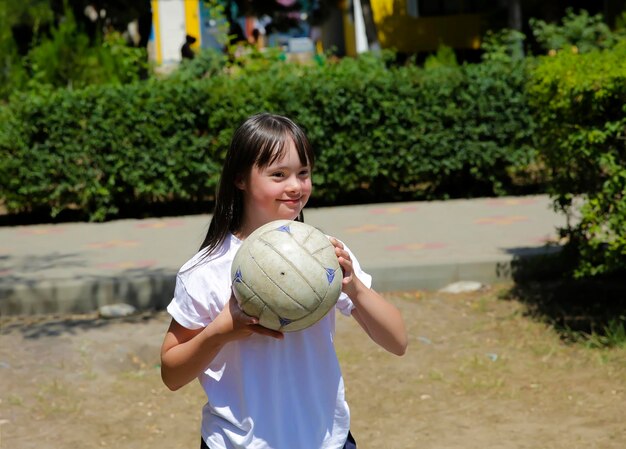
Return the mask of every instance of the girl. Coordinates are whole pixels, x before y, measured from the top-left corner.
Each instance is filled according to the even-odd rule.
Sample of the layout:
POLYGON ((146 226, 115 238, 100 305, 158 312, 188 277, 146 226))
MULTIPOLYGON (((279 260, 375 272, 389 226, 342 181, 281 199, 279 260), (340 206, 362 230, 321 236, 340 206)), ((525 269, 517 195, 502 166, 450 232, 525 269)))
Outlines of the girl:
MULTIPOLYGON (((172 318, 161 348, 162 380, 173 391, 198 378, 209 399, 203 410, 201 430, 201 448, 222 449, 243 448, 266 449, 326 449, 357 448, 349 432, 350 416, 344 393, 344 385, 334 347, 335 311, 331 310, 324 318, 305 330, 286 334, 261 327, 255 318, 245 315, 238 306, 231 289, 230 269, 234 255, 244 239, 259 226, 277 219, 302 220, 302 210, 310 196, 314 154, 303 131, 288 118, 265 113, 252 116, 235 132, 222 171, 214 213, 208 232, 199 252, 181 268, 177 276, 174 298, 167 309, 172 318)), ((406 351, 407 338, 403 321, 398 310, 370 288, 371 277, 362 271, 353 254, 338 240, 330 238, 344 274, 341 295, 336 306, 343 314, 353 316, 368 335, 378 344, 394 354, 401 355, 406 351)))

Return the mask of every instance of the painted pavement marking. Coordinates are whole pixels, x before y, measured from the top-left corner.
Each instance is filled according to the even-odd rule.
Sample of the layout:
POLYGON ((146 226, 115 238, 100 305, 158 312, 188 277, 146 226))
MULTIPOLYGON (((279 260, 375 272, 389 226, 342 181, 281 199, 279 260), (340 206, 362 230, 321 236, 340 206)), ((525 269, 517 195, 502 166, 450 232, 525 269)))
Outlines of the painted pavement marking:
POLYGON ((133 269, 148 268, 153 266, 157 264, 157 260, 140 260, 138 261, 125 261, 109 263, 98 264, 97 267, 103 269, 122 269, 126 270, 133 269))
POLYGON ((398 229, 398 225, 383 225, 369 224, 365 224, 360 226, 354 227, 346 228, 346 232, 351 233, 364 233, 381 232, 385 232, 394 231, 398 229))
POLYGON ((403 213, 414 212, 419 208, 416 206, 392 206, 390 207, 381 207, 369 209, 369 214, 380 215, 390 215, 403 213))
POLYGON ((405 251, 428 250, 435 250, 444 248, 448 246, 447 244, 440 242, 428 242, 424 243, 409 243, 397 245, 393 245, 385 247, 385 250, 392 251, 405 251))
POLYGON ((108 241, 91 243, 84 246, 93 249, 100 249, 121 248, 134 247, 139 245, 140 242, 137 240, 110 240, 108 241))
POLYGON ((528 216, 516 215, 507 216, 505 215, 496 215, 498 216, 493 216, 481 218, 474 221, 474 223, 478 224, 495 225, 508 225, 529 220, 528 216))
POLYGON ((139 223, 134 226, 137 228, 147 228, 160 229, 178 227, 185 225, 183 220, 160 220, 158 221, 152 221, 139 223))

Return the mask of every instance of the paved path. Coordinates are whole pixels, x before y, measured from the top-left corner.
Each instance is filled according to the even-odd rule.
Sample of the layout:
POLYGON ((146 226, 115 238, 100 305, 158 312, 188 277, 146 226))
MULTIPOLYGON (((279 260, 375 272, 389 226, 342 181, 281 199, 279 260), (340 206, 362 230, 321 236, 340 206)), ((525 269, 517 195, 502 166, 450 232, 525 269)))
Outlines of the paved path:
MULTIPOLYGON (((557 228, 565 225, 565 218, 553 211, 546 196, 381 204, 305 209, 305 221, 346 242, 366 270, 374 276, 374 288, 380 291, 439 288, 452 281, 473 280, 489 283, 511 278, 511 262, 515 259, 549 251, 545 243, 556 238, 557 228)), ((115 221, 104 223, 75 223, 10 227, 0 228, 0 315, 84 312, 96 310, 100 305, 123 302, 142 308, 164 307, 172 296, 174 276, 180 266, 196 251, 208 228, 209 214, 171 218, 115 221)))

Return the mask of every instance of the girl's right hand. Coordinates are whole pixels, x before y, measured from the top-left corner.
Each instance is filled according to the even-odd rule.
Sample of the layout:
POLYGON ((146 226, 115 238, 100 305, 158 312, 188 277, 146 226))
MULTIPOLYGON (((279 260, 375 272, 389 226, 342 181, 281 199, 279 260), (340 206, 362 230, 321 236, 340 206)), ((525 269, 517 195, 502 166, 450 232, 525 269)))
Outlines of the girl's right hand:
POLYGON ((281 332, 266 328, 258 324, 258 319, 248 315, 240 308, 235 297, 233 293, 227 305, 217 318, 222 320, 226 332, 232 332, 235 339, 245 338, 255 333, 275 338, 282 339, 285 335, 281 332))
POLYGON ((163 381, 171 390, 175 390, 187 384, 205 370, 208 365, 229 341, 246 338, 255 333, 279 339, 284 337, 283 333, 259 326, 257 319, 246 314, 239 307, 235 297, 231 295, 229 302, 214 320, 205 327, 197 329, 187 329, 172 319, 161 348, 161 372, 163 381))

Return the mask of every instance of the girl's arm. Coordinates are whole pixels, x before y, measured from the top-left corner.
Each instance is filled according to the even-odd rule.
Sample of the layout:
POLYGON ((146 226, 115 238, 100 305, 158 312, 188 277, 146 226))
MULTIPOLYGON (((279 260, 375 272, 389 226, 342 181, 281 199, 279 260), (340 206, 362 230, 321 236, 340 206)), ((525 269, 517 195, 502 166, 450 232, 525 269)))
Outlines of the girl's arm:
POLYGON ((192 330, 184 327, 174 320, 172 320, 164 339, 161 350, 161 377, 166 386, 173 391, 182 387, 197 377, 209 364, 228 342, 247 337, 254 333, 265 335, 276 338, 282 338, 283 334, 258 325, 258 319, 246 315, 238 306, 234 296, 231 296, 229 303, 215 319, 204 328, 192 330))
POLYGON ((350 255, 344 248, 343 244, 336 239, 330 238, 335 248, 336 254, 344 273, 342 291, 348 295, 355 306, 352 315, 373 341, 388 351, 398 355, 404 355, 407 345, 407 335, 403 319, 398 309, 392 304, 387 301, 379 294, 362 283, 354 273, 350 255))

